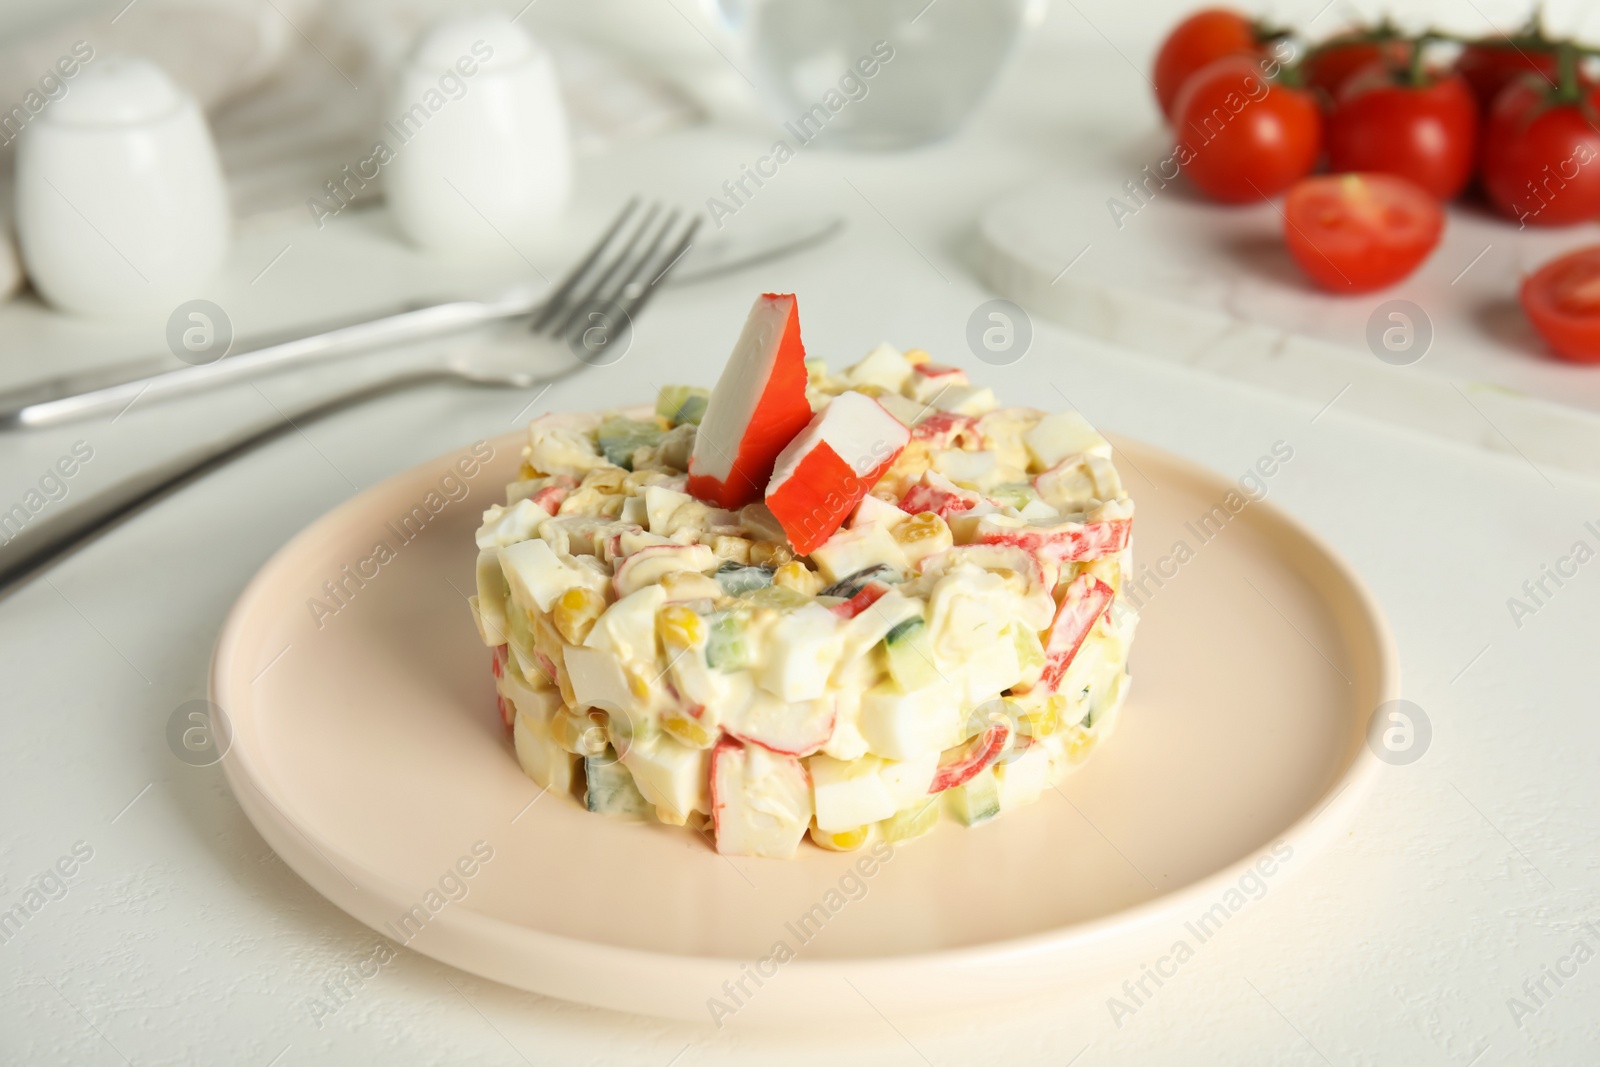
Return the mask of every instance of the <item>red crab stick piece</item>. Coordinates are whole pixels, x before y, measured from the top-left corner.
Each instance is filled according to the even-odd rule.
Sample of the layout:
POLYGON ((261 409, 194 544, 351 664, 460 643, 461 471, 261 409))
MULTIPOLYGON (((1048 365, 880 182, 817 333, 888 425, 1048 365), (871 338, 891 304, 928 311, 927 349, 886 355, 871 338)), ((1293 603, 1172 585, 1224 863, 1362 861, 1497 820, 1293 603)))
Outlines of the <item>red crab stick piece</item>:
POLYGON ((932 512, 943 517, 973 509, 983 498, 977 493, 961 489, 934 471, 924 473, 922 481, 910 487, 899 503, 900 509, 910 514, 932 512))
POLYGON ((796 301, 792 294, 764 294, 756 300, 733 351, 708 402, 689 465, 688 493, 729 510, 760 500, 779 454, 811 420, 812 414, 806 395, 807 376, 796 301))
POLYGON ((890 591, 890 585, 876 580, 870 582, 848 600, 832 606, 829 610, 841 619, 848 620, 855 618, 874 604, 884 595, 890 591))
POLYGON ((1069 585, 1050 628, 1045 649, 1045 662, 1038 685, 1051 694, 1056 692, 1065 673, 1093 627, 1112 602, 1114 593, 1110 586, 1088 573, 1078 575, 1069 585))
POLYGON ((833 398, 780 454, 764 498, 797 554, 808 555, 834 534, 909 442, 910 430, 874 400, 858 392, 844 392, 833 398))
POLYGON ((980 523, 978 543, 1015 546, 1059 563, 1099 559, 1126 548, 1131 534, 1131 519, 1116 519, 1083 524, 1070 523, 1048 528, 1027 527, 1013 528, 980 523))
POLYGON ((1003 752, 1011 734, 1010 725, 1000 721, 963 744, 943 752, 928 792, 934 794, 963 784, 998 759, 1003 752))
POLYGON ((963 437, 976 443, 974 447, 981 447, 982 438, 977 418, 952 412, 936 411, 923 419, 913 428, 912 435, 915 439, 924 441, 934 448, 945 449, 956 448, 963 437))

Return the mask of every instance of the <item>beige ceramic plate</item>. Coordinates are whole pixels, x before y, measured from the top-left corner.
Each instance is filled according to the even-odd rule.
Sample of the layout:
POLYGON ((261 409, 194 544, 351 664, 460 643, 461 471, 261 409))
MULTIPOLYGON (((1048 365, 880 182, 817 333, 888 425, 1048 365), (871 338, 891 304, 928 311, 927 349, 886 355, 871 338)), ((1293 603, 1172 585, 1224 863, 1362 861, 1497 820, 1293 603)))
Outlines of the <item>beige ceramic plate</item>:
POLYGON ((473 584, 473 529, 519 464, 520 433, 490 442, 494 458, 478 470, 466 449, 393 478, 331 512, 277 553, 240 597, 218 642, 212 696, 233 724, 225 770, 241 806, 274 849, 317 890, 372 928, 448 964, 528 990, 616 1009, 705 1020, 737 1011, 738 1023, 924 1013, 1007 999, 1066 984, 1135 978, 1206 912, 1220 925, 1263 885, 1306 865, 1356 802, 1376 766, 1363 741, 1373 708, 1398 694, 1395 655, 1381 613, 1356 576, 1321 543, 1265 501, 1224 519, 1234 483, 1135 441, 1117 441, 1124 478, 1137 500, 1136 557, 1171 576, 1147 598, 1133 656, 1133 690, 1115 734, 1080 771, 1033 806, 972 831, 951 824, 876 861, 805 847, 793 862, 724 858, 693 833, 586 814, 569 796, 543 795, 520 771, 496 712, 487 650, 477 641, 465 599, 473 584))

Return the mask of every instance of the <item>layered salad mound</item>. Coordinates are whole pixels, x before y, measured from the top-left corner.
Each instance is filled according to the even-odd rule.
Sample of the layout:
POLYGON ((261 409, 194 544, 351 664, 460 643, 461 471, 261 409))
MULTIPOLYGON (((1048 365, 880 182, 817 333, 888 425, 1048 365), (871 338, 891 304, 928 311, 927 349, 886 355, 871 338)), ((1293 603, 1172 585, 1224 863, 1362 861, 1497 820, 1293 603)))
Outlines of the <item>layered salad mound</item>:
POLYGON ((837 375, 804 354, 794 296, 759 297, 715 390, 669 385, 652 411, 547 416, 532 422, 519 476, 479 528, 475 621, 492 654, 501 711, 523 770, 543 788, 578 797, 591 812, 662 822, 707 834, 724 854, 791 858, 804 838, 833 851, 920 836, 946 818, 974 827, 1029 803, 1080 764, 1111 731, 1130 684, 1125 664, 1137 617, 1120 596, 1130 572, 1132 506, 1113 463, 1111 446, 1080 415, 999 406, 992 391, 923 352, 880 345, 837 375))

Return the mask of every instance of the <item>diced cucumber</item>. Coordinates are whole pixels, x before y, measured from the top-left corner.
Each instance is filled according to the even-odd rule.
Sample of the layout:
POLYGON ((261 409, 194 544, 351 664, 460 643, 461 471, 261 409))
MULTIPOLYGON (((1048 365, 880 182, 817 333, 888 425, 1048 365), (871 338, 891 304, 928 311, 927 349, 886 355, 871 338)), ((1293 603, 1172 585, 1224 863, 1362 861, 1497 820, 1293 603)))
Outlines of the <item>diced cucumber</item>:
POLYGON ((709 390, 701 387, 682 385, 668 385, 660 389, 654 412, 676 425, 685 423, 699 425, 706 409, 710 394, 709 390))
POLYGON ((1001 812, 999 785, 992 765, 983 770, 963 784, 944 791, 952 811, 963 825, 970 827, 995 818, 1001 812))
POLYGON ((891 629, 883 640, 889 673, 901 692, 915 692, 938 681, 939 674, 934 664, 932 645, 926 621, 919 616, 904 620, 891 629))
POLYGON ((665 435, 665 431, 657 422, 628 419, 620 416, 613 416, 603 421, 597 432, 598 443, 608 462, 627 470, 632 470, 633 453, 639 448, 657 446, 665 435))
POLYGON ((901 573, 891 565, 879 563, 852 573, 821 590, 819 596, 836 596, 848 599, 854 596, 872 580, 877 580, 892 584, 898 584, 901 580, 901 573))
POLYGON ((1030 503, 1040 499, 1037 490, 1029 483, 1004 483, 986 490, 985 494, 1000 504, 1009 505, 1020 511, 1030 503))
POLYGON ((886 841, 892 843, 922 836, 935 828, 940 818, 940 797, 930 796, 913 804, 880 823, 886 841))
POLYGON ((709 395, 691 395, 683 401, 673 419, 674 424, 690 424, 699 426, 708 406, 709 395))
POLYGON ((534 653, 535 647, 534 637, 527 610, 514 601, 508 601, 506 609, 506 635, 508 644, 525 678, 530 676, 529 669, 537 663, 534 653))
POLYGON ((618 759, 614 750, 608 746, 602 753, 584 758, 585 786, 585 803, 588 811, 629 818, 645 818, 652 810, 638 789, 629 770, 618 759))
POLYGON ((771 586, 774 578, 774 568, 762 566, 747 566, 732 562, 728 562, 721 565, 714 576, 726 594, 732 596, 738 596, 771 586))
POLYGON ((705 651, 707 665, 714 669, 730 672, 741 670, 749 666, 749 649, 745 638, 748 622, 743 613, 735 611, 720 611, 706 617, 708 635, 705 651))
POLYGON ((1043 667, 1045 660, 1044 648, 1037 634, 1028 627, 1018 622, 1013 622, 1011 626, 1014 643, 1016 648, 1018 664, 1025 676, 1043 667))
POLYGON ((813 602, 811 597, 790 588, 773 585, 743 595, 742 599, 752 606, 770 608, 781 611, 792 611, 813 602))

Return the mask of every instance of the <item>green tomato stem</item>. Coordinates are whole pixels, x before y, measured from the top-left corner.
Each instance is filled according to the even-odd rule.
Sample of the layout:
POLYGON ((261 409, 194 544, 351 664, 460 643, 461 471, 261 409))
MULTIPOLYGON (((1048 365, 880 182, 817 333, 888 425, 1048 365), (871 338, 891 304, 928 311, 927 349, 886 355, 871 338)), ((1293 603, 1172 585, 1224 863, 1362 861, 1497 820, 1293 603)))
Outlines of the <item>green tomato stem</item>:
POLYGON ((1427 78, 1427 72, 1424 61, 1427 46, 1433 38, 1432 33, 1425 33, 1414 39, 1411 43, 1408 78, 1410 86, 1414 88, 1421 88, 1425 86, 1427 78))
POLYGON ((1568 40, 1557 44, 1558 82, 1557 96, 1563 102, 1577 102, 1581 96, 1578 72, 1580 54, 1578 48, 1568 40))

